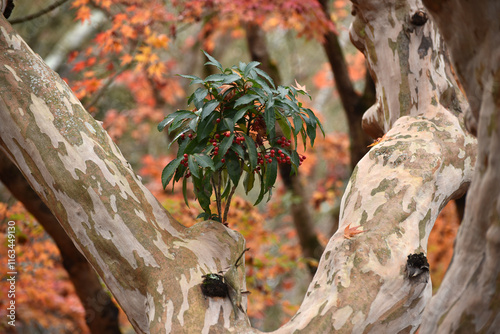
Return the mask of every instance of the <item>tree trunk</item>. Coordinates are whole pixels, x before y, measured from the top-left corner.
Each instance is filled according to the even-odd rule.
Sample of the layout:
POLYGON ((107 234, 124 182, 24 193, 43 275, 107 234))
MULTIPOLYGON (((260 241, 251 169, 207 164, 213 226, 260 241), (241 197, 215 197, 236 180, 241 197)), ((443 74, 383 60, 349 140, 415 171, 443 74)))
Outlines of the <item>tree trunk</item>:
POLYGON ((470 109, 466 118, 472 131, 478 135, 478 156, 476 168, 467 198, 464 217, 456 239, 453 259, 440 288, 426 310, 420 333, 495 333, 500 327, 500 267, 497 262, 500 257, 500 121, 500 28, 497 21, 500 16, 500 4, 497 0, 467 2, 453 0, 449 1, 424 1, 439 27, 450 50, 456 72, 462 83, 470 103, 470 109))
POLYGON ((85 310, 85 316, 87 325, 92 333, 98 334, 113 333, 120 333, 118 321, 118 310, 107 293, 102 287, 94 270, 83 256, 77 249, 57 220, 35 192, 31 188, 14 164, 0 151, 0 180, 9 190, 26 208, 37 220, 44 228, 47 233, 53 238, 61 254, 63 265, 66 270, 78 296, 85 310))
MULTIPOLYGON (((366 124, 386 133, 385 140, 372 148, 356 166, 342 200, 339 230, 329 241, 298 313, 276 333, 305 332, 414 332, 420 324, 422 312, 431 297, 431 285, 425 265, 407 261, 409 255, 426 251, 429 233, 440 210, 448 200, 461 194, 469 184, 475 162, 475 140, 466 133, 459 110, 463 105, 460 92, 447 74, 447 64, 440 37, 431 22, 410 22, 420 4, 411 1, 394 4, 373 0, 354 5, 357 15, 351 33, 356 45, 364 51, 376 83, 377 103, 365 116, 366 124)), ((0 20, 0 146, 21 171, 113 293, 138 333, 217 332, 258 332, 251 328, 245 314, 232 306, 228 298, 204 298, 200 290, 202 275, 225 270, 232 265, 245 247, 242 236, 218 223, 207 221, 186 229, 173 219, 141 183, 102 127, 84 111, 69 89, 27 46, 4 19, 0 20)), ((239 267, 239 288, 244 289, 244 265, 239 267)), ((247 306, 245 295, 241 306, 247 306)))
MULTIPOLYGON (((328 59, 334 77, 336 88, 340 97, 348 123, 348 130, 350 141, 350 151, 351 167, 354 168, 359 161, 368 151, 368 146, 372 143, 372 139, 380 137, 381 133, 376 133, 364 132, 362 126, 362 119, 364 112, 375 102, 375 87, 368 71, 365 78, 365 88, 362 95, 355 91, 353 84, 350 78, 346 61, 339 41, 336 33, 332 31, 328 31, 324 36, 325 40, 323 44, 323 48, 328 59)), ((330 16, 327 0, 319 0, 324 13, 328 19, 330 16)))

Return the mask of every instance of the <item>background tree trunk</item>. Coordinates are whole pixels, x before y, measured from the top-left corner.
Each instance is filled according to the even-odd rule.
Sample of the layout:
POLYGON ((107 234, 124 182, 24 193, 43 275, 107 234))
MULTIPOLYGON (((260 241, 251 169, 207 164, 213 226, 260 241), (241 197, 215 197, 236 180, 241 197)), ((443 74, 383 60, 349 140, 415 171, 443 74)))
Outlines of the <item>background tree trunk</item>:
POLYGON ((500 257, 500 122, 500 28, 497 21, 500 16, 500 3, 496 0, 471 2, 455 1, 426 1, 425 4, 435 19, 451 52, 456 72, 461 81, 470 102, 470 109, 466 117, 471 132, 477 133, 478 143, 478 156, 476 169, 467 198, 464 219, 461 225, 456 239, 453 259, 437 294, 432 299, 425 313, 420 333, 490 333, 497 332, 500 327, 500 267, 497 262, 500 257))
MULTIPOLYGON (((299 170, 296 174, 292 174, 291 166, 287 164, 280 164, 279 169, 280 175, 287 190, 291 192, 292 196, 292 200, 290 206, 293 223, 297 233, 302 250, 303 256, 307 259, 319 260, 323 252, 323 248, 319 241, 309 207, 309 200, 303 185, 299 170)), ((253 61, 257 61, 261 63, 261 69, 270 75, 276 85, 281 85, 281 80, 278 68, 271 58, 267 48, 267 44, 264 31, 258 26, 250 24, 246 25, 247 43, 253 61)), ((313 276, 316 271, 317 267, 312 261, 307 261, 309 271, 313 276)), ((282 135, 281 131, 278 126, 277 136, 282 135)))

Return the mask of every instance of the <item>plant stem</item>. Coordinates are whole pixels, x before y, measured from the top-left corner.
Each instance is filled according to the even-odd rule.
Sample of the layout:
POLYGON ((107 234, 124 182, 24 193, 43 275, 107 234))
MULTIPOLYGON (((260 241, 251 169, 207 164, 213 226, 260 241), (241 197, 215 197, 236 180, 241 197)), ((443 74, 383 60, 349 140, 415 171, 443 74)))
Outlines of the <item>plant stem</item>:
POLYGON ((235 185, 234 185, 231 190, 226 201, 224 216, 223 223, 226 223, 229 209, 231 200, 232 200, 232 197, 234 194, 237 186, 235 185))
POLYGON ((221 203, 220 186, 220 173, 218 174, 219 178, 219 187, 217 184, 213 175, 212 176, 211 180, 214 191, 216 198, 217 209, 219 217, 221 217, 222 214, 221 209, 222 211, 221 203))

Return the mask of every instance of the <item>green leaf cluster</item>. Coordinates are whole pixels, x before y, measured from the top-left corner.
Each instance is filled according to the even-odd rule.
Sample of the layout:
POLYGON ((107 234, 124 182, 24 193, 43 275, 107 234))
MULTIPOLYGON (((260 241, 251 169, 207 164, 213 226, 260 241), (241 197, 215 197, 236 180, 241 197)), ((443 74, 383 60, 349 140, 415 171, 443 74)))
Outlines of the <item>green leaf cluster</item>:
POLYGON ((182 179, 184 196, 186 200, 186 186, 188 178, 192 180, 196 197, 204 212, 199 216, 205 219, 215 219, 226 223, 230 202, 236 188, 241 180, 247 194, 257 184, 261 187, 256 204, 260 203, 267 194, 270 198, 277 176, 277 171, 279 163, 286 163, 292 165, 292 172, 296 172, 305 157, 298 154, 296 150, 298 139, 302 140, 305 149, 308 141, 313 146, 318 126, 324 132, 318 119, 310 109, 304 107, 297 98, 299 94, 309 96, 304 90, 295 87, 283 86, 276 87, 270 76, 258 68, 259 62, 241 63, 230 68, 224 68, 215 58, 203 51, 208 60, 204 66, 214 66, 221 72, 208 76, 204 79, 191 75, 180 75, 191 80, 191 84, 200 86, 188 97, 188 105, 191 109, 175 111, 158 124, 158 131, 167 129, 173 137, 172 143, 177 142, 179 147, 177 157, 164 168, 162 175, 162 183, 165 187, 182 179), (218 213, 212 213, 210 205, 214 194, 218 213))

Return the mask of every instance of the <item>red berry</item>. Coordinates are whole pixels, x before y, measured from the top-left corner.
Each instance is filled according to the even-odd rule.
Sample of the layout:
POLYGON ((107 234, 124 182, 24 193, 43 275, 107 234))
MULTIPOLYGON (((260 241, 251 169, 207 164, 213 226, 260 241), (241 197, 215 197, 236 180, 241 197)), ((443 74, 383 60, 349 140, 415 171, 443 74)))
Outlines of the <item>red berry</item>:
POLYGON ((281 144, 281 147, 284 148, 285 146, 285 144, 281 144))
POLYGON ((189 136, 188 137, 191 139, 193 136, 193 134, 191 133, 187 135, 189 136))
POLYGON ((231 136, 230 135, 230 132, 226 132, 225 135, 227 137, 231 136))
POLYGON ((271 163, 272 161, 272 159, 268 159, 268 163, 271 163))
POLYGON ((259 157, 261 157, 261 153, 258 152, 257 155, 259 157))
POLYGON ((268 159, 270 157, 267 153, 264 157, 264 158, 268 159))
POLYGON ((223 157, 221 160, 222 163, 225 163, 225 159, 223 157))
POLYGON ((185 134, 183 134, 185 133, 181 134, 180 138, 183 139, 185 139, 185 134))
POLYGON ((285 154, 281 153, 280 156, 282 158, 286 157, 285 156, 285 154))
POLYGON ((215 134, 215 138, 218 139, 220 138, 220 134, 215 134))
POLYGON ((270 151, 271 154, 274 154, 275 152, 274 148, 273 150, 272 148, 270 151))
POLYGON ((281 154, 282 152, 282 150, 278 150, 278 154, 281 154))
POLYGON ((219 118, 217 118, 216 121, 216 123, 220 123, 221 119, 219 118))
POLYGON ((217 142, 213 142, 212 144, 213 146, 217 146, 218 145, 217 142))
POLYGON ((306 156, 305 155, 301 158, 304 160, 306 160, 306 156))
POLYGON ((187 158, 188 156, 188 154, 183 154, 184 158, 187 158))

